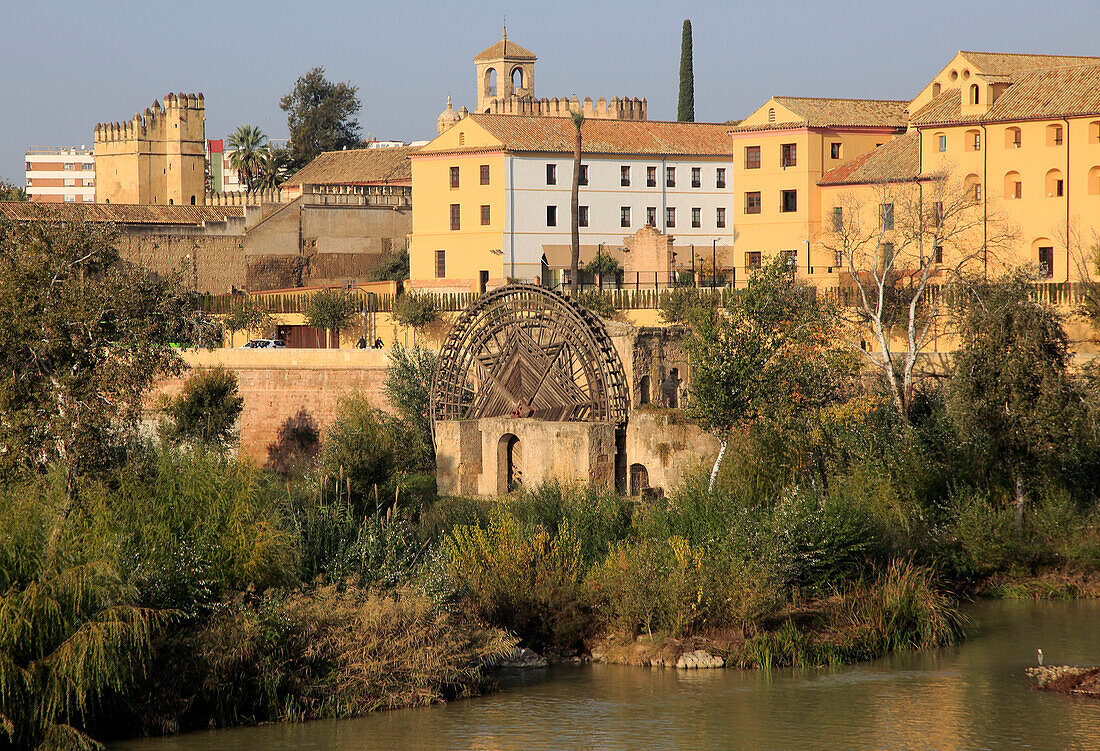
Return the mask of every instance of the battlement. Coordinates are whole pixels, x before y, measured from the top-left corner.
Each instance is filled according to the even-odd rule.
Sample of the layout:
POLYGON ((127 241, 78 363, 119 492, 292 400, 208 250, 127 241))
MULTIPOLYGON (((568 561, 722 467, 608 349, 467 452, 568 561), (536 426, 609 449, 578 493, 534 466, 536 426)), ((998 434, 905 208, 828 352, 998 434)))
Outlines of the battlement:
POLYGON ((163 132, 168 120, 185 118, 188 112, 198 112, 204 118, 204 95, 200 93, 169 93, 164 96, 164 106, 157 100, 142 113, 135 113, 131 120, 109 123, 97 123, 94 130, 94 141, 100 143, 126 141, 151 138, 164 138, 163 132))
POLYGON ((482 112, 490 114, 547 116, 554 117, 568 117, 571 111, 581 111, 586 118, 643 121, 647 120, 647 103, 646 98, 614 97, 610 100, 600 97, 594 101, 589 96, 582 100, 575 96, 571 98, 536 98, 532 96, 509 96, 492 99, 482 112))

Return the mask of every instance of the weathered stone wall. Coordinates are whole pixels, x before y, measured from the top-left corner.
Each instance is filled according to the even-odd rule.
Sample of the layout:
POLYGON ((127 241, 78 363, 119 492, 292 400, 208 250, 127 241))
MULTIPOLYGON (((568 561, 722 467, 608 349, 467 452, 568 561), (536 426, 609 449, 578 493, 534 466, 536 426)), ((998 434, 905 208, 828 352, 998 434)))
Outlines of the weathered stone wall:
POLYGON ((243 284, 244 277, 243 220, 233 220, 213 226, 152 226, 128 225, 120 238, 119 251, 123 259, 144 267, 155 275, 162 277, 178 272, 182 275, 183 283, 189 289, 193 285, 201 292, 223 293, 243 284))
MULTIPOLYGON (((267 461, 267 446, 272 443, 280 426, 301 409, 305 409, 323 431, 335 419, 337 399, 346 392, 361 392, 379 409, 390 409, 382 391, 389 354, 384 350, 246 350, 225 349, 184 353, 188 364, 194 368, 222 364, 238 375, 240 393, 244 401, 240 424, 240 455, 261 462, 267 461)), ((178 394, 188 373, 181 378, 167 379, 157 386, 149 403, 154 404, 161 394, 171 396, 178 394)))
MULTIPOLYGON (((690 473, 702 467, 709 469, 717 456, 720 444, 716 438, 688 422, 678 410, 644 408, 631 411, 626 433, 626 453, 628 482, 633 474, 632 467, 638 463, 645 468, 649 487, 666 493, 679 487, 690 473)), ((635 492, 635 488, 628 488, 628 492, 635 492)))

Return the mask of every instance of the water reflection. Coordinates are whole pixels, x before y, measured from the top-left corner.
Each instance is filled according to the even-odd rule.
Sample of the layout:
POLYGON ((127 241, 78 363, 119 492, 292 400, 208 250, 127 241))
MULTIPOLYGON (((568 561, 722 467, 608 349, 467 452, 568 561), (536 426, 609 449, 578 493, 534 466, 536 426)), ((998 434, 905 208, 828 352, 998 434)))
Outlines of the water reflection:
POLYGON ((1022 669, 1033 663, 1036 646, 1044 648, 1049 664, 1100 663, 1100 602, 1044 603, 982 603, 969 610, 975 626, 975 637, 959 647, 921 654, 898 654, 873 663, 823 670, 781 670, 769 674, 735 671, 682 671, 599 665, 560 668, 505 677, 501 694, 428 709, 388 712, 359 719, 252 728, 119 743, 112 748, 148 751, 227 749, 468 749, 472 751, 533 751, 537 749, 783 749, 959 749, 1100 749, 1100 701, 1044 694, 1030 689, 1022 669))

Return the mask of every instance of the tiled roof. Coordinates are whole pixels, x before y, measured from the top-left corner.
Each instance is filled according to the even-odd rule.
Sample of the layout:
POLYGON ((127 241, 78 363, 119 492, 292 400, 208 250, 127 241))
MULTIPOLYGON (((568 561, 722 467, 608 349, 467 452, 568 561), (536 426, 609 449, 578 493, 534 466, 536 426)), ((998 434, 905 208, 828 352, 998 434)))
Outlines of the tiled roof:
POLYGON ((411 179, 411 166, 407 158, 409 154, 420 147, 387 147, 383 148, 369 148, 324 152, 304 167, 283 184, 283 188, 308 184, 331 184, 346 185, 388 183, 409 183, 411 179))
POLYGON ((513 42, 508 41, 506 35, 502 39, 490 47, 475 56, 474 60, 477 61, 489 59, 494 59, 507 58, 515 60, 536 60, 536 56, 532 52, 513 42))
POLYGON ((15 221, 57 220, 97 222, 111 222, 123 224, 152 224, 199 225, 205 222, 220 222, 232 217, 239 218, 245 215, 241 206, 201 206, 137 204, 91 204, 67 203, 0 202, 0 217, 15 221))
MULTIPOLYGON (((596 119, 586 119, 582 126, 582 148, 584 153, 596 154, 711 155, 733 155, 733 146, 729 136, 730 126, 720 124, 596 119)), ((529 152, 572 153, 575 135, 572 118, 564 117, 474 114, 469 117, 496 138, 510 151, 529 152)))
POLYGON ((964 56, 984 73, 1009 75, 1041 69, 1069 66, 1100 64, 1100 57, 1057 55, 1046 55, 1011 53, 997 53, 973 51, 959 51, 964 56))
MULTIPOLYGON (((792 126, 825 127, 905 127, 908 101, 890 100, 815 98, 809 97, 773 97, 774 101, 787 108, 801 118, 801 124, 792 126)), ((770 123, 765 125, 742 125, 736 130, 766 130, 782 124, 770 123)))
POLYGON ((1100 64, 1094 65, 1055 68, 1018 74, 1012 77, 1012 83, 983 115, 963 115, 961 111, 961 93, 956 89, 944 92, 913 114, 913 123, 920 126, 977 122, 1001 122, 1014 120, 1089 115, 1100 113, 1100 64))
POLYGON ((860 184, 888 182, 898 182, 915 179, 919 173, 919 133, 914 130, 888 142, 869 152, 845 163, 825 173, 817 183, 822 186, 860 184))

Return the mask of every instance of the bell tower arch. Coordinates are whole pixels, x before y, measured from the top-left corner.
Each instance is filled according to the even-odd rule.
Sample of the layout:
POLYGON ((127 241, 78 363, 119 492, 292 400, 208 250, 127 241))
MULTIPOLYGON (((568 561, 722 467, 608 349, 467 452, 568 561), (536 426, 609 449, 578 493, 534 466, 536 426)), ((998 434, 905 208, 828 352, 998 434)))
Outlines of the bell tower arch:
POLYGON ((534 97, 534 65, 537 58, 532 52, 509 40, 505 28, 502 35, 502 39, 476 56, 474 60, 476 71, 477 99, 476 112, 485 112, 490 110, 495 100, 503 100, 513 96, 522 97, 534 97))

